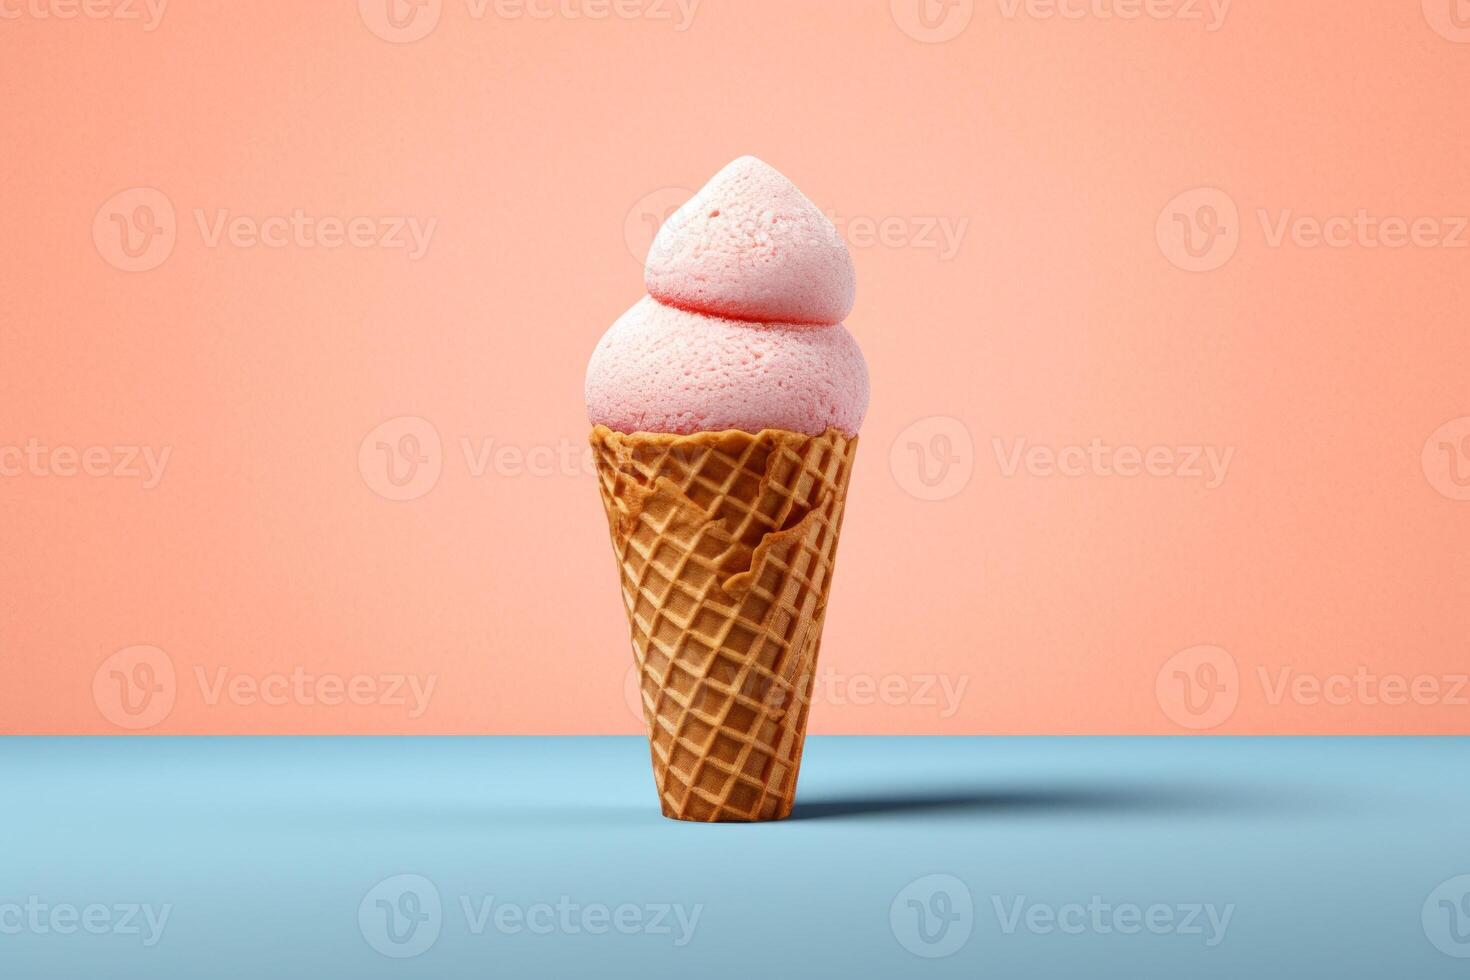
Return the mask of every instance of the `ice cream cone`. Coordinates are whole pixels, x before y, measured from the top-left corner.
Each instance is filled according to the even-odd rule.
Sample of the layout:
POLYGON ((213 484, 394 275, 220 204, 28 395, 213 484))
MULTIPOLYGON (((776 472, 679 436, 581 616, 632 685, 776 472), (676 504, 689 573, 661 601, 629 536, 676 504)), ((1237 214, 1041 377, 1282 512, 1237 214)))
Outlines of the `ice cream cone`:
POLYGON ((665 816, 693 821, 753 821, 785 818, 793 808, 813 681, 856 440, 870 399, 866 359, 843 322, 855 302, 855 272, 848 250, 827 216, 778 171, 754 157, 741 157, 724 168, 662 225, 645 262, 646 294, 604 332, 588 363, 584 392, 601 489, 622 581, 658 795, 665 816))
POLYGON ((666 817, 696 821, 753 821, 785 818, 792 809, 807 723, 811 689, 857 438, 833 429, 814 436, 784 430, 703 432, 686 435, 616 432, 598 424, 590 436, 631 630, 657 791, 666 817))

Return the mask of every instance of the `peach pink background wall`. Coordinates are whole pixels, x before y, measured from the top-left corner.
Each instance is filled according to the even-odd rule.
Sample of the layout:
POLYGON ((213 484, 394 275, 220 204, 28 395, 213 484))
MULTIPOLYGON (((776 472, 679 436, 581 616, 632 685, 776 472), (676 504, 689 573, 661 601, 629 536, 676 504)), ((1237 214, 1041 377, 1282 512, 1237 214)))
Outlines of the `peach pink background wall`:
POLYGON ((582 367, 598 335, 641 294, 640 261, 657 221, 720 166, 743 152, 765 157, 832 213, 854 250, 860 295, 849 325, 867 352, 874 380, 812 718, 824 732, 1467 732, 1470 723, 1470 119, 1470 4, 1131 0, 462 0, 217 3, 1 0, 0 466, 0 728, 8 732, 638 732, 627 689, 631 659, 602 512, 583 454, 582 367))

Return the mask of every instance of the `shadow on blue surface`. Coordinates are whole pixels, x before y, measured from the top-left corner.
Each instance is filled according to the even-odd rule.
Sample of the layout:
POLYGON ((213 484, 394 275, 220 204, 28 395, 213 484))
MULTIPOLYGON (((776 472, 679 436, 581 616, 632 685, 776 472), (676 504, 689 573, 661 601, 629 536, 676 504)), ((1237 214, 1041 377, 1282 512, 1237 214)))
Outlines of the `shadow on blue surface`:
POLYGON ((1319 809, 1325 801, 1308 795, 1275 793, 1267 796, 1243 787, 1213 787, 1183 784, 1179 785, 1043 786, 985 786, 966 791, 949 787, 934 790, 914 789, 827 799, 798 800, 789 820, 810 820, 914 814, 968 816, 1030 812, 1050 812, 1060 815, 1095 815, 1100 813, 1177 815, 1255 812, 1274 815, 1319 809))

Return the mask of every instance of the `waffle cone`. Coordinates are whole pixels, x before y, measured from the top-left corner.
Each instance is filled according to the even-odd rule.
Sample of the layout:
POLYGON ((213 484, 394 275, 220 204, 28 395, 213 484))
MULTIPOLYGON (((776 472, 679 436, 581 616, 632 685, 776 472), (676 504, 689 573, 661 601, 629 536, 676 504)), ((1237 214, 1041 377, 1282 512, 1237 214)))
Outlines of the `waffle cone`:
POLYGON ((598 425, 591 440, 630 626, 657 790, 665 817, 698 821, 753 821, 785 818, 791 811, 803 748, 811 691, 856 440, 832 429, 817 437, 776 429, 754 434, 733 430, 679 436, 650 433, 622 434, 598 425))

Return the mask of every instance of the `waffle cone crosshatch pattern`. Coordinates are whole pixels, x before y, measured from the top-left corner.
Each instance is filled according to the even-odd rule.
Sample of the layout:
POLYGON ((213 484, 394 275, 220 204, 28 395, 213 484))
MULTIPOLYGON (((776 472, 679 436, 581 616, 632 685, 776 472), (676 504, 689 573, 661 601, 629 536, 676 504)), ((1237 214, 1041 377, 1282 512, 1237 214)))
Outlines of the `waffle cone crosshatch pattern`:
POLYGON ((754 434, 734 430, 685 436, 617 433, 598 426, 591 439, 640 677, 639 687, 661 808, 667 817, 700 821, 776 820, 789 815, 794 799, 827 600, 831 585, 849 477, 857 439, 832 430, 815 437, 773 429, 754 434))

